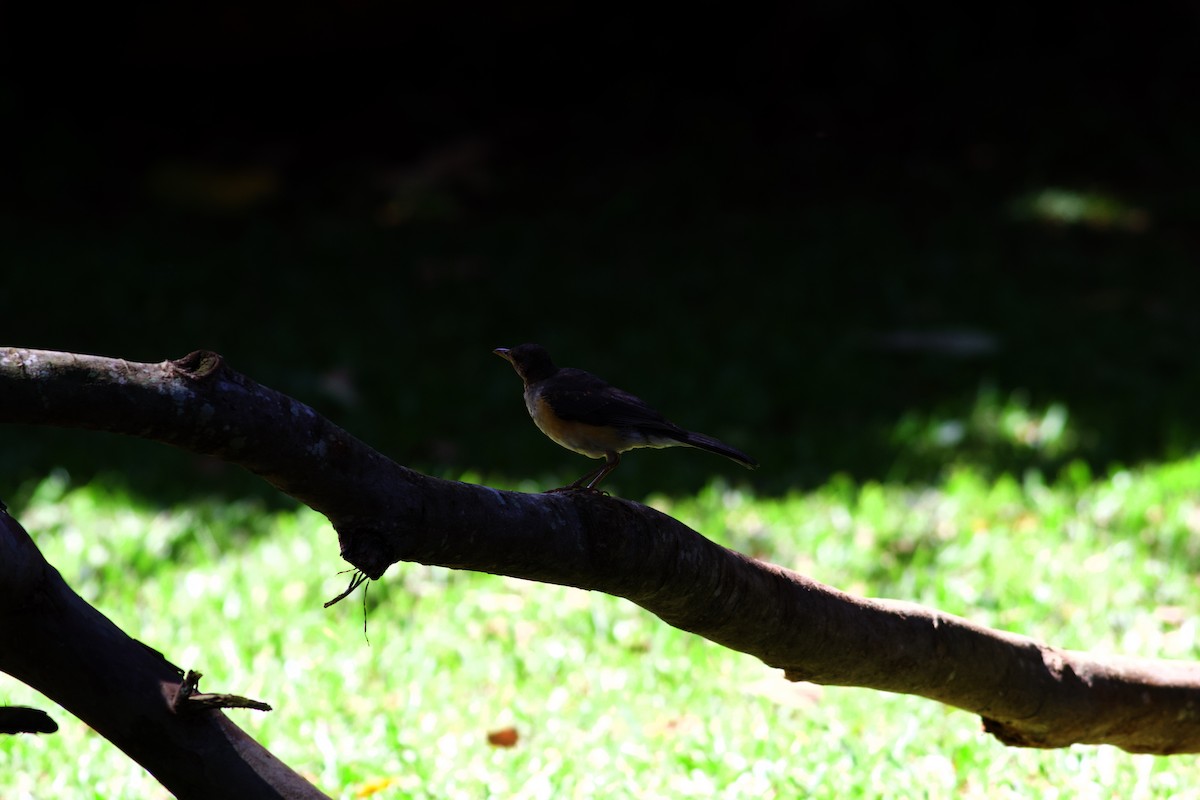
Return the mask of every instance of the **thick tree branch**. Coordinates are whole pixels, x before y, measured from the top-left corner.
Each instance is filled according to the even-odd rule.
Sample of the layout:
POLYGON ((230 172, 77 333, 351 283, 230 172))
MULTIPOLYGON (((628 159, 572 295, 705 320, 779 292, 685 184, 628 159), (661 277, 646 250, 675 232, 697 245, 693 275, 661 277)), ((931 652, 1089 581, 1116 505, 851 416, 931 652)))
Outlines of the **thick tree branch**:
POLYGON ((1200 665, 1144 659, 1103 659, 1059 649, 909 603, 858 598, 718 546, 669 517, 634 503, 584 492, 533 496, 429 478, 395 464, 294 400, 259 385, 230 369, 213 353, 194 353, 176 362, 144 364, 66 354, 0 349, 0 421, 88 427, 146 437, 240 464, 329 517, 338 532, 344 558, 374 579, 398 560, 488 572, 602 591, 630 599, 669 623, 784 669, 789 678, 919 695, 980 714, 988 730, 1010 745, 1060 747, 1075 743, 1110 743, 1134 752, 1200 752, 1200 665))
POLYGON ((198 709, 186 714, 177 713, 174 703, 184 674, 155 650, 127 636, 67 586, 57 571, 46 562, 24 529, 5 511, 0 511, 0 669, 59 703, 137 761, 179 798, 327 798, 214 709, 198 709))

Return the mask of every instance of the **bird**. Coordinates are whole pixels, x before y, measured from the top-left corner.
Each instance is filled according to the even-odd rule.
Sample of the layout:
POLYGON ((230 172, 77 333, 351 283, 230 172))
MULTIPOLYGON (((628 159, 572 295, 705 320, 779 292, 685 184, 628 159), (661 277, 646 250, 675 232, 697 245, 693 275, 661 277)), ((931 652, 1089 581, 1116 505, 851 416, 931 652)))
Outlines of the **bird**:
POLYGON ((591 458, 605 458, 604 464, 568 485, 551 491, 596 490, 597 485, 620 464, 622 453, 638 448, 694 447, 724 456, 750 469, 756 469, 759 463, 743 452, 708 435, 686 430, 673 423, 638 397, 611 385, 595 375, 580 369, 557 367, 545 348, 537 344, 528 343, 511 348, 498 347, 492 352, 508 361, 523 381, 525 404, 532 419, 541 431, 560 446, 591 458))

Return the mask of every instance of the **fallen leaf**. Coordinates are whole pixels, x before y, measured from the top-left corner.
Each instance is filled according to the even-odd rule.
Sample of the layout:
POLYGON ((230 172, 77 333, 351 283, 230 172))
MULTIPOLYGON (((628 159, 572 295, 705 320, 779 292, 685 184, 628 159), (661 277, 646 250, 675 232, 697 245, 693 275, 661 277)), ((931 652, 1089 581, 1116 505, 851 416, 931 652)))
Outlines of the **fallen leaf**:
POLYGON ((363 798, 371 796, 390 787, 398 780, 393 777, 385 777, 371 780, 361 785, 355 793, 356 797, 363 798))
POLYGON ((517 729, 513 726, 508 727, 488 732, 487 739, 489 744, 496 747, 514 747, 518 743, 519 737, 517 729))

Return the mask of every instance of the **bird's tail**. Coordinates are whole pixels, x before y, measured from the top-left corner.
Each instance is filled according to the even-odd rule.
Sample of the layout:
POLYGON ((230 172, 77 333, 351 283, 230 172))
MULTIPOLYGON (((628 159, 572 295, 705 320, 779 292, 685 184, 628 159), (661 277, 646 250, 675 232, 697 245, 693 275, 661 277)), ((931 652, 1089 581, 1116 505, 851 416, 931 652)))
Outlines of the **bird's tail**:
POLYGON ((680 437, 679 441, 683 444, 712 452, 726 457, 750 469, 756 469, 759 465, 757 461, 743 452, 712 437, 703 434, 686 431, 684 436, 680 437))

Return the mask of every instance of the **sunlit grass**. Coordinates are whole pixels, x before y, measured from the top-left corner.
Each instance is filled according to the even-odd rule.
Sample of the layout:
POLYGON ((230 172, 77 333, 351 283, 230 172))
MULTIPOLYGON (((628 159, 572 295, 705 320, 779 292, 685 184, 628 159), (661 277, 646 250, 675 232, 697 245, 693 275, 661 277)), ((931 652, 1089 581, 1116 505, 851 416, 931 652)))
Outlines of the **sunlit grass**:
MULTIPOLYGON (((788 684, 775 670, 670 627, 626 601, 570 588, 400 564, 368 590, 369 645, 363 636, 361 594, 327 610, 321 604, 346 586, 334 533, 322 517, 306 510, 268 514, 256 505, 207 503, 168 509, 139 507, 123 494, 48 479, 17 514, 46 554, 78 591, 125 629, 181 665, 205 673, 202 688, 264 699, 275 712, 229 712, 252 735, 335 797, 637 797, 1196 797, 1200 776, 1195 759, 1134 756, 1101 746, 1047 752, 1007 749, 980 732, 977 718, 924 700, 857 689, 788 684), (489 745, 487 733, 512 726, 519 739, 511 749, 489 745)), ((721 543, 861 594, 915 600, 974 620, 1077 649, 1197 660, 1197 580, 1200 564, 1200 458, 1141 470, 1095 476, 1076 464, 1051 481, 1036 474, 987 480, 971 468, 957 469, 939 486, 915 488, 837 479, 811 493, 764 500, 717 482, 691 498, 649 497, 649 501, 721 543)), ((164 797, 154 781, 86 727, 7 678, 0 685, 0 701, 50 709, 63 728, 58 735, 0 738, 0 797, 164 797)))

